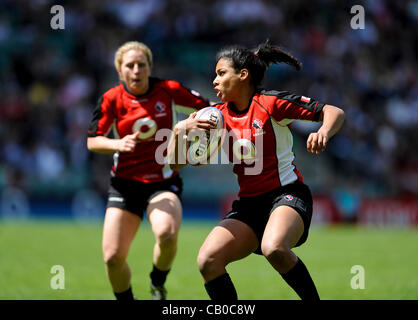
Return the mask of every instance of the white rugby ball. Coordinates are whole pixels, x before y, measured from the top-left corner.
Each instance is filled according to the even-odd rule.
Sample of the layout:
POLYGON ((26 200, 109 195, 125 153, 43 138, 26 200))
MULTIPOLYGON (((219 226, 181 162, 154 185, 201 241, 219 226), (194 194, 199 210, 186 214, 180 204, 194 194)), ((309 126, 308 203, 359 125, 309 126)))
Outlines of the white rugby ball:
POLYGON ((188 163, 194 166, 202 166, 210 162, 211 159, 217 154, 221 147, 225 134, 225 124, 223 116, 220 110, 214 107, 207 107, 198 111, 195 117, 197 119, 207 119, 216 123, 216 129, 211 129, 210 134, 206 134, 204 130, 197 130, 193 133, 189 134, 187 146, 187 157, 188 163))

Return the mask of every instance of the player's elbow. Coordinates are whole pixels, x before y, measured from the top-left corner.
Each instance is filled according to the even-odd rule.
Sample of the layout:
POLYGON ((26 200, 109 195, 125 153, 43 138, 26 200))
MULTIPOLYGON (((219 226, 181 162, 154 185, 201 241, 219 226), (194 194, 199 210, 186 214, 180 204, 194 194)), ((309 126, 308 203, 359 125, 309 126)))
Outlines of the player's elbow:
POLYGON ((344 121, 346 116, 345 113, 341 108, 335 107, 335 111, 338 119, 343 122, 344 121))
POLYGON ((345 118, 345 113, 341 108, 331 105, 325 105, 323 109, 323 111, 321 115, 320 119, 322 122, 324 118, 329 118, 338 119, 341 123, 344 122, 345 118), (327 114, 327 116, 324 115, 327 114))
POLYGON ((340 129, 341 127, 342 126, 344 122, 346 117, 345 113, 342 109, 338 108, 337 109, 337 117, 339 124, 340 129))
POLYGON ((88 137, 87 140, 87 149, 90 151, 94 151, 94 138, 92 137, 88 137))

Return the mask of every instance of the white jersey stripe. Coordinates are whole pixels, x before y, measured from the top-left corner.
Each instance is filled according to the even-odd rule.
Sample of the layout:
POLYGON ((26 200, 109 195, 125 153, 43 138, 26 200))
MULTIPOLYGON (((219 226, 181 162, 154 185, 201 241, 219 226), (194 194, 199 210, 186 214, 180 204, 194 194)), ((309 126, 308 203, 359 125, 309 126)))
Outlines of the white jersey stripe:
POLYGON ((295 166, 293 165, 294 155, 292 148, 293 146, 293 137, 290 130, 287 126, 282 126, 276 122, 272 119, 273 128, 276 139, 276 154, 278 165, 278 169, 280 182, 283 186, 296 181, 298 177, 294 170, 295 170, 295 166))

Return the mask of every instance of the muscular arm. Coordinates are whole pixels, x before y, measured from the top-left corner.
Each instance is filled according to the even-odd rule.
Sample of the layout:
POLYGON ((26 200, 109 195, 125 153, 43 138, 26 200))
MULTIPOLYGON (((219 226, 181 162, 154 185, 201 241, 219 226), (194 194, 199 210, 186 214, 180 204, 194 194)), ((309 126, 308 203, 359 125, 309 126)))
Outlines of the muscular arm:
POLYGON ((317 131, 310 134, 307 141, 307 148, 308 152, 314 153, 318 154, 324 151, 328 142, 330 138, 338 132, 342 126, 345 119, 345 114, 343 110, 337 107, 330 105, 325 105, 322 110, 320 116, 319 120, 323 122, 322 126, 317 131))

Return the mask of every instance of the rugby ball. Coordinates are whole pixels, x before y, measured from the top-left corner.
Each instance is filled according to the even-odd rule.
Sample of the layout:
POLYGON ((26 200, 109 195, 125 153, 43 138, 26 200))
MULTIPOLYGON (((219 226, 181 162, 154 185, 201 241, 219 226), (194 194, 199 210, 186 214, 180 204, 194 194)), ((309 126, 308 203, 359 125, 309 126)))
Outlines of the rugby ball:
POLYGON ((188 163, 194 166, 202 166, 210 162, 210 161, 219 151, 222 145, 225 134, 225 124, 223 116, 220 110, 214 107, 207 107, 198 111, 195 117, 197 119, 207 119, 216 123, 216 129, 211 129, 208 134, 203 130, 196 130, 188 134, 187 151, 187 159, 188 163))

